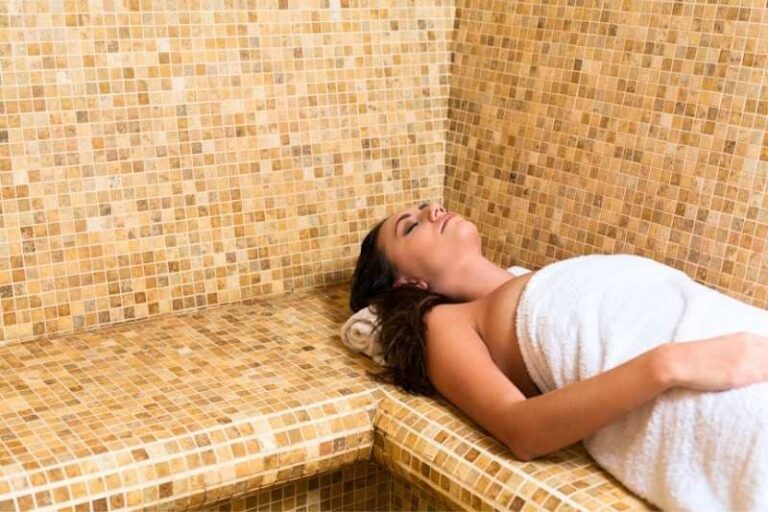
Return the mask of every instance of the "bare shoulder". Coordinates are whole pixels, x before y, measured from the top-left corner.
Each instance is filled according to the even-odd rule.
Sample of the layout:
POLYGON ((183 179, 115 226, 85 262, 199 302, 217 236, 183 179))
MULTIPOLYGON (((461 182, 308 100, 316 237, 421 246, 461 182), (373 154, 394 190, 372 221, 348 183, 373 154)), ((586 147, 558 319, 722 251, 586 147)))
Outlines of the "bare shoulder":
POLYGON ((438 359, 443 359, 447 352, 459 352, 469 344, 485 346, 474 322, 470 303, 460 303, 456 304, 441 304, 431 309, 425 316, 426 334, 425 332, 427 357, 435 360, 435 356, 439 353, 438 359))
POLYGON ((482 427, 517 454, 513 419, 510 414, 512 403, 526 398, 495 364, 486 345, 471 323, 471 303, 437 305, 426 315, 425 322, 427 327, 426 368, 427 374, 438 393, 477 422, 482 427))
POLYGON ((469 303, 459 303, 457 304, 441 304, 432 308, 426 315, 425 320, 427 331, 452 331, 464 329, 472 327, 469 311, 469 303))
POLYGON ((467 350, 476 350, 484 348, 484 343, 472 325, 465 302, 458 304, 443 304, 433 307, 425 316, 424 320, 426 328, 425 338, 426 344, 425 348, 428 373, 436 377, 433 380, 441 381, 440 376, 448 375, 451 371, 448 367, 455 367, 463 352, 465 355, 467 350))

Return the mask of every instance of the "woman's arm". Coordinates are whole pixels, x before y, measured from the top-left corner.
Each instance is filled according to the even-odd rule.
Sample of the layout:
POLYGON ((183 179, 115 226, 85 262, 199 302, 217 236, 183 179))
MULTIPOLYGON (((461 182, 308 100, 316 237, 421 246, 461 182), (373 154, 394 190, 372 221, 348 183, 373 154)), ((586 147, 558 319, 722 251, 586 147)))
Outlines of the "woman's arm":
POLYGON ((466 322, 437 306, 427 316, 427 374, 438 392, 463 411, 504 444, 521 460, 531 460, 553 452, 589 436, 669 389, 677 386, 708 391, 726 390, 768 380, 768 337, 745 332, 727 334, 703 340, 662 344, 606 372, 545 394, 528 398, 499 370, 481 336, 466 322))
POLYGON ((617 418, 648 401, 672 386, 673 380, 667 345, 662 345, 604 373, 552 392, 527 398, 496 365, 485 343, 476 331, 466 322, 438 306, 427 315, 427 352, 426 363, 428 376, 438 392, 473 419, 488 432, 507 446, 518 459, 529 460, 550 453, 590 435, 617 418))
POLYGON ((665 343, 606 372, 543 395, 513 403, 511 408, 515 417, 513 434, 519 443, 518 452, 524 454, 528 460, 550 453, 592 434, 607 424, 649 401, 667 389, 678 386, 704 391, 722 391, 768 381, 768 337, 745 331, 699 340, 665 343))
POLYGON ((644 404, 675 385, 670 368, 669 344, 664 344, 642 354, 610 370, 559 389, 512 404, 511 411, 513 430, 512 436, 517 444, 516 454, 524 460, 531 460, 551 453, 591 435, 603 427, 644 404))

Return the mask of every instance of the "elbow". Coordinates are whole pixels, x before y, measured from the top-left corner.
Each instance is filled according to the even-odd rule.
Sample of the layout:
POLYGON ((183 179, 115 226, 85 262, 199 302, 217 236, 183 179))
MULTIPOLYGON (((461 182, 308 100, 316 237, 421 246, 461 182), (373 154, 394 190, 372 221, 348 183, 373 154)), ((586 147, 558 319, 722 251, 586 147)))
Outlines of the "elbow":
POLYGON ((536 444, 541 440, 536 433, 531 434, 528 429, 519 425, 514 430, 507 445, 517 459, 524 462, 528 462, 548 454, 547 450, 541 451, 542 446, 536 444))
POLYGON ((521 449, 520 447, 516 447, 511 450, 517 459, 523 462, 528 462, 533 460, 538 457, 534 455, 529 451, 521 449))
POLYGON ((518 443, 518 444, 511 448, 512 452, 518 460, 525 462, 529 462, 547 454, 538 453, 537 451, 530 449, 527 445, 522 445, 518 443))
POLYGON ((509 438, 512 440, 506 443, 513 455, 520 461, 527 462, 537 458, 533 451, 529 449, 529 444, 525 440, 526 438, 517 433, 509 438))
POLYGON ((517 459, 522 462, 528 462, 534 459, 533 458, 533 457, 518 451, 513 451, 514 454, 516 458, 517 459))

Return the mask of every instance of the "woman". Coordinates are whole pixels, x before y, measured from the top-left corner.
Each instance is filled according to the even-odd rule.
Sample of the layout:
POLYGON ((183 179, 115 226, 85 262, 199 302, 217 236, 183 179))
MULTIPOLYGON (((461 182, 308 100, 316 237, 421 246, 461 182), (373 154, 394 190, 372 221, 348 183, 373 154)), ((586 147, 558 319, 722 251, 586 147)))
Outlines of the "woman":
MULTIPOLYGON (((374 376, 410 392, 431 395, 439 393, 471 417, 524 461, 534 459, 589 437, 630 412, 649 405, 659 395, 673 388, 702 391, 722 391, 768 381, 768 337, 738 330, 685 343, 658 342, 656 346, 597 375, 554 389, 542 390, 531 377, 521 352, 515 327, 517 309, 529 281, 544 269, 515 277, 483 257, 479 234, 474 223, 444 210, 439 203, 426 203, 405 209, 379 222, 363 240, 351 287, 350 305, 353 312, 370 305, 380 319, 379 336, 386 365, 383 373, 374 376)), ((629 487, 645 497, 668 506, 680 505, 671 497, 664 499, 637 486, 629 487)))

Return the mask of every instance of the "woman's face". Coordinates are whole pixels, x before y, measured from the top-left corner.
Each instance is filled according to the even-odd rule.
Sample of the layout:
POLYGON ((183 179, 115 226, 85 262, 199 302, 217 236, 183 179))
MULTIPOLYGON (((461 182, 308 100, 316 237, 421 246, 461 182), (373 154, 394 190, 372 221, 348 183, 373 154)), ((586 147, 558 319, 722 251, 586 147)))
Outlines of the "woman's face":
POLYGON ((381 226, 378 238, 378 245, 397 270, 398 282, 413 282, 422 281, 432 289, 435 283, 462 263, 469 257, 475 257, 481 253, 481 243, 477 227, 471 222, 451 212, 447 212, 440 203, 434 202, 413 206, 398 212, 387 218, 381 226))

